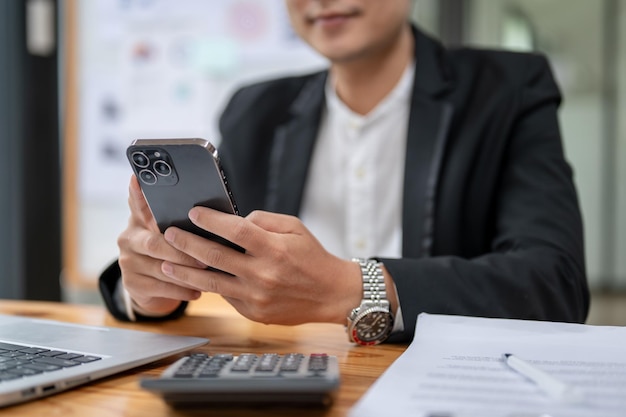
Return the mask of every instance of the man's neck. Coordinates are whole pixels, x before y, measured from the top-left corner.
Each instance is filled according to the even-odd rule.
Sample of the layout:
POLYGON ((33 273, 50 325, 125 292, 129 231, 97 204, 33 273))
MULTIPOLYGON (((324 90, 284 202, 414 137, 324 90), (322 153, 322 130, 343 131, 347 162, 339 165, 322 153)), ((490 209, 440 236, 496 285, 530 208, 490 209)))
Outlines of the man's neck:
POLYGON ((358 60, 354 60, 347 62, 336 62, 331 65, 331 70, 337 95, 351 110, 359 114, 365 115, 375 108, 393 89, 401 78, 406 68, 413 59, 414 39, 410 27, 406 27, 392 46, 379 54, 358 60))

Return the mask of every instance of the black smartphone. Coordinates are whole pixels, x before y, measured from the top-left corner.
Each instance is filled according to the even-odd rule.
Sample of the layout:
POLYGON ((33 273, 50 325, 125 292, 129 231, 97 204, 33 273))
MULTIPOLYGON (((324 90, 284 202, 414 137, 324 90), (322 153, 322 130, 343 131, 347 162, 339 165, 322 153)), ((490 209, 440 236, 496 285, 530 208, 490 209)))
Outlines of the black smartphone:
POLYGON ((163 232, 172 225, 232 247, 243 252, 242 248, 193 224, 188 217, 189 210, 195 206, 204 206, 235 215, 238 215, 237 207, 220 164, 217 150, 208 140, 197 138, 177 138, 173 139, 135 139, 127 149, 127 157, 141 187, 142 191, 159 228, 163 232))

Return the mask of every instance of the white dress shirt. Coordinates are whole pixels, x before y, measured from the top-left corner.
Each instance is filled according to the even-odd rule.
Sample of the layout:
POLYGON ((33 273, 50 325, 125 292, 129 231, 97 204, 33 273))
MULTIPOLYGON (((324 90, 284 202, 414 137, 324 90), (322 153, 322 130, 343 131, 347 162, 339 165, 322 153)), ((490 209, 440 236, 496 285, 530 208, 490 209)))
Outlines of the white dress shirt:
POLYGON ((379 257, 400 257, 402 248, 402 206, 406 141, 414 66, 410 65, 396 86, 379 105, 366 115, 359 115, 348 108, 337 96, 330 76, 326 86, 326 103, 306 183, 300 216, 303 222, 314 234, 328 251, 342 258, 381 256, 379 257))
MULTIPOLYGON (((300 217, 305 225, 329 252, 344 259, 378 257, 399 258, 402 254, 402 208, 406 143, 412 86, 415 64, 410 64, 397 85, 372 111, 365 115, 359 115, 348 108, 336 95, 332 79, 330 75, 325 88, 326 102, 305 188, 300 217)), ((401 314, 397 310, 395 330, 402 330, 401 314)))

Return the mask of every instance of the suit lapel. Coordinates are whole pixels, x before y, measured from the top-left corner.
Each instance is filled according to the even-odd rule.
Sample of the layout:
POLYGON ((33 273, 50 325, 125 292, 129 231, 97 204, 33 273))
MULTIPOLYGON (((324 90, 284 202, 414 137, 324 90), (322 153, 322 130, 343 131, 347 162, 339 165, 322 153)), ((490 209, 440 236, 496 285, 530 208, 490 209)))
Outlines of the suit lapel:
POLYGON ((445 55, 441 46, 414 28, 416 69, 408 130, 405 169, 403 212, 403 256, 413 258, 431 255, 434 236, 434 218, 438 183, 453 111, 452 105, 443 98, 451 86, 450 76, 446 71, 445 55))
POLYGON ((403 213, 403 257, 417 258, 430 255, 434 236, 433 230, 437 187, 448 132, 452 114, 452 106, 447 103, 438 103, 414 97, 411 110, 411 117, 409 123, 405 169, 403 213))
POLYGON ((319 127, 324 100, 324 89, 327 72, 322 72, 314 76, 304 87, 290 108, 291 116, 286 123, 278 127, 273 140, 266 206, 268 210, 293 215, 297 215, 300 209, 307 173, 319 127))

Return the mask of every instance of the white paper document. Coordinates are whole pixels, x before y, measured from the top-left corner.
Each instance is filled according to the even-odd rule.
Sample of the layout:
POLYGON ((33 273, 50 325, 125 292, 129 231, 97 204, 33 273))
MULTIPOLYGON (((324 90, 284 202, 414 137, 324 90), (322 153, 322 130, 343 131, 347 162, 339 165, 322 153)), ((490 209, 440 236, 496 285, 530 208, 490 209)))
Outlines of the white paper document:
POLYGON ((421 314, 418 319, 414 340, 408 348, 373 385, 349 413, 351 417, 408 416, 417 417, 626 417, 626 328, 548 322, 421 314), (503 359, 503 353, 511 353, 533 366, 581 392, 583 396, 573 403, 558 400, 551 397, 535 383, 506 365, 503 359))

